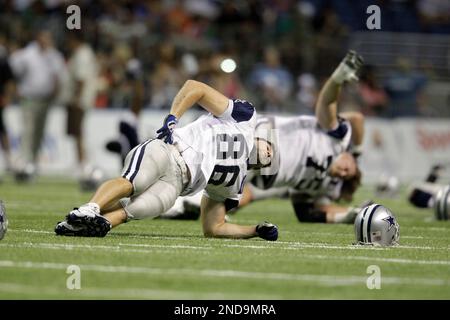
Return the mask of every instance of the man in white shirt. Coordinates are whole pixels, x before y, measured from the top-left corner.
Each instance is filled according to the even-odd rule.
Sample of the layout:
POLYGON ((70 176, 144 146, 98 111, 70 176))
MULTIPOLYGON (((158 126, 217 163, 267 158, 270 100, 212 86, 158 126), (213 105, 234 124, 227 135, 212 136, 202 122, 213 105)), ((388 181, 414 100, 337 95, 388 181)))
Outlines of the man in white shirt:
POLYGON ((53 42, 51 32, 44 30, 37 33, 35 40, 23 48, 11 54, 9 62, 17 83, 17 87, 23 118, 23 124, 21 142, 21 157, 15 168, 16 172, 16 179, 19 181, 26 181, 35 175, 38 154, 45 130, 45 126, 48 110, 50 106, 58 94, 65 66, 62 54, 53 47, 53 42))
POLYGON ((92 48, 84 41, 81 31, 77 30, 71 30, 67 36, 67 42, 71 55, 68 61, 67 98, 67 110, 68 114, 67 121, 67 133, 75 138, 78 164, 80 165, 81 179, 87 168, 85 149, 84 149, 82 123, 86 112, 94 107, 97 89, 98 66, 95 54, 92 48))

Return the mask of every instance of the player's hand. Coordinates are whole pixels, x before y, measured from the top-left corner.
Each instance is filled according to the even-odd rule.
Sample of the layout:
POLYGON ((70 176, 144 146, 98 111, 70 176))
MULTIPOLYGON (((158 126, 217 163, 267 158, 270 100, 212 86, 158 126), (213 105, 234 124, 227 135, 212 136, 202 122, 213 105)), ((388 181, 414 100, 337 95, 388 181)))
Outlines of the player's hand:
POLYGON ((174 115, 170 114, 164 119, 164 123, 162 127, 158 130, 155 132, 158 134, 157 139, 163 139, 165 143, 172 144, 173 142, 172 135, 175 128, 178 122, 178 120, 174 115))
POLYGON ((257 235, 261 238, 270 241, 276 241, 278 238, 278 227, 275 225, 269 222, 265 221, 257 225, 256 228, 257 235))
POLYGON ((354 51, 350 50, 334 72, 331 77, 335 81, 340 84, 344 82, 350 82, 359 80, 358 76, 356 75, 359 70, 362 66, 364 62, 363 58, 358 54, 354 51))

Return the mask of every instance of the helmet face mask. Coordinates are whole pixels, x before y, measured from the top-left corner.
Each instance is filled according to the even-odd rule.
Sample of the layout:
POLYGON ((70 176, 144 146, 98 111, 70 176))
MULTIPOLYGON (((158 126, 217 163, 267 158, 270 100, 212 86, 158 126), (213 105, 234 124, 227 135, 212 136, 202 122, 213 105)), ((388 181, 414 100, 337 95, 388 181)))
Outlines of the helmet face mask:
POLYGON ((450 185, 439 190, 439 191, 436 195, 434 205, 434 210, 435 216, 437 220, 447 220, 449 219, 450 211, 450 185))
POLYGON ((397 245, 399 240, 399 226, 395 217, 390 210, 385 207, 378 204, 373 204, 361 210, 355 220, 355 233, 357 244, 365 245, 384 246, 390 246, 397 245))

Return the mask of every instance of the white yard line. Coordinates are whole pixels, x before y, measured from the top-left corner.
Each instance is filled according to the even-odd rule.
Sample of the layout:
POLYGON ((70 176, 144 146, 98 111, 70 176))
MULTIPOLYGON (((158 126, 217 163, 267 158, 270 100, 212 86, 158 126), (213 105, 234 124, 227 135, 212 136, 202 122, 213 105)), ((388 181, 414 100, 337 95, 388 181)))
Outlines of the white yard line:
MULTIPOLYGON (((25 248, 35 248, 53 250, 104 250, 127 253, 144 253, 167 252, 167 250, 154 250, 157 249, 162 249, 203 250, 214 250, 221 249, 220 247, 206 246, 169 245, 124 243, 120 243, 116 245, 99 245, 77 244, 43 243, 37 243, 25 242, 23 243, 12 244, 6 243, 0 243, 0 247, 25 248)), ((372 257, 366 256, 353 256, 317 255, 303 254, 299 257, 306 258, 332 260, 350 260, 377 261, 391 263, 426 265, 450 265, 450 260, 423 260, 411 259, 389 258, 372 257)), ((283 249, 292 250, 299 249, 298 246, 293 247, 267 246, 245 245, 247 246, 237 245, 227 245, 226 243, 225 247, 253 249, 283 249)))
MULTIPOLYGON (((179 300, 194 299, 202 299, 223 300, 228 298, 224 293, 218 292, 177 290, 162 290, 139 288, 120 288, 82 287, 78 290, 70 290, 65 288, 63 283, 61 287, 39 286, 34 286, 8 282, 4 283, 0 282, 0 293, 3 292, 21 294, 35 294, 42 298, 42 295, 60 295, 65 292, 68 296, 79 297, 118 299, 175 299, 179 300)), ((281 296, 275 295, 259 294, 245 293, 245 299, 281 299, 281 296)), ((229 292, 228 296, 242 295, 241 293, 229 292)))
POLYGON ((348 260, 352 261, 353 260, 372 261, 387 262, 392 263, 409 264, 432 265, 450 265, 450 260, 420 260, 410 259, 388 258, 373 257, 365 256, 336 256, 314 255, 301 255, 302 258, 320 259, 327 260, 348 260))
MULTIPOLYGON (((135 267, 125 266, 94 265, 90 264, 88 265, 78 265, 82 271, 88 271, 108 273, 119 273, 144 274, 162 276, 184 276, 201 277, 249 279, 294 281, 305 282, 312 282, 326 286, 340 286, 365 285, 368 277, 362 276, 324 275, 302 274, 254 272, 234 270, 206 269, 166 268, 135 267)), ((46 262, 18 261, 0 260, 0 267, 9 268, 43 269, 58 270, 65 270, 69 264, 46 262)), ((441 279, 425 278, 384 277, 383 277, 382 278, 382 283, 389 284, 415 285, 436 286, 446 286, 450 285, 450 281, 441 279)))
MULTIPOLYGON (((300 248, 340 249, 359 250, 392 250, 403 249, 426 250, 450 250, 450 247, 441 247, 419 246, 412 246, 400 245, 395 247, 389 248, 365 246, 349 245, 333 245, 324 243, 304 242, 282 241, 278 241, 273 243, 261 245, 246 245, 238 244, 225 245, 223 246, 228 247, 259 249, 275 248, 290 250, 300 248), (287 245, 287 247, 279 246, 281 245, 287 245)), ((168 236, 162 236, 142 235, 136 234, 138 235, 127 235, 127 237, 136 238, 142 238, 164 240, 186 240, 186 237, 168 236)), ((10 229, 7 231, 18 232, 35 233, 50 234, 54 234, 54 232, 42 230, 24 229, 10 229)), ((228 239, 222 239, 223 243, 230 242, 236 242, 236 240, 228 239)), ((250 242, 256 243, 256 241, 246 240, 250 242)), ((120 234, 111 234, 115 236, 120 234)), ((162 246, 166 248, 171 246, 162 246)))

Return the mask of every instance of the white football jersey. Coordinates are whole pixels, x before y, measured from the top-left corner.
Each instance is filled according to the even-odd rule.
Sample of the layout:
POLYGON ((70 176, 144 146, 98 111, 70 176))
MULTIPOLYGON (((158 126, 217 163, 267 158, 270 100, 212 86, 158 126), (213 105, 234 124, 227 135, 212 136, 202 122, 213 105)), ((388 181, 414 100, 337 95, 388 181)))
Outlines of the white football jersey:
POLYGON ((351 138, 351 127, 347 120, 340 119, 338 128, 331 131, 322 130, 318 125, 316 117, 310 116, 283 117, 279 116, 259 116, 258 121, 256 135, 271 141, 274 152, 274 158, 270 167, 261 169, 252 181, 255 186, 263 189, 287 186, 294 192, 303 194, 312 198, 317 198, 324 195, 334 198, 338 197, 342 183, 341 179, 330 177, 328 173, 329 166, 338 155, 348 149, 351 138), (272 129, 271 134, 267 133, 267 129, 272 129))
POLYGON ((254 132, 256 125, 256 111, 251 104, 243 100, 229 100, 228 108, 221 116, 217 117, 211 114, 201 116, 195 121, 181 128, 175 129, 173 134, 174 142, 190 170, 191 180, 187 188, 183 191, 182 195, 194 194, 205 188, 205 196, 217 201, 224 201, 228 207, 236 205, 239 201, 247 171, 247 164, 250 153, 254 146, 254 132))

